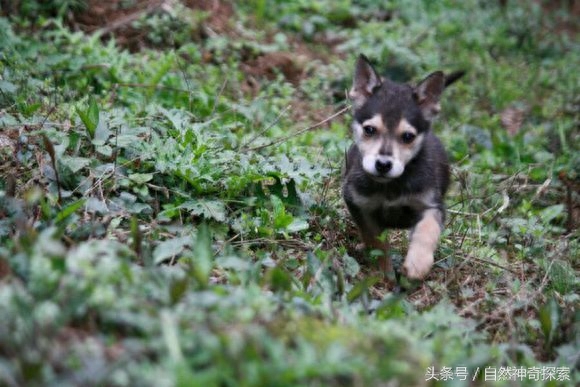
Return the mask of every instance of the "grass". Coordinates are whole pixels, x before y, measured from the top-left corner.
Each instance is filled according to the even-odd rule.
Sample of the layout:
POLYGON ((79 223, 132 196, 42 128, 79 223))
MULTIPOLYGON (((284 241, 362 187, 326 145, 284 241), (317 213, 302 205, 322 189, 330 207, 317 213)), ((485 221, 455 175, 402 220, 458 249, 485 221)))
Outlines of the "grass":
MULTIPOLYGON (((178 1, 165 7, 138 8, 111 6, 109 20, 130 20, 129 24, 86 25, 79 16, 92 11, 79 2, 61 1, 16 12, 6 8, 0 22, 0 381, 0 385, 290 385, 483 385, 495 370, 498 385, 570 386, 578 384, 579 264, 578 204, 579 82, 574 65, 580 61, 571 8, 534 3, 428 2, 395 1, 381 7, 373 2, 320 2, 259 1, 233 6, 218 1, 215 9, 196 9, 178 1), (377 268, 359 259, 357 234, 340 198, 340 171, 349 139, 349 113, 345 92, 350 86, 353 63, 360 51, 368 55, 393 80, 417 80, 435 69, 467 71, 467 76, 445 94, 442 116, 435 126, 453 161, 453 183, 447 198, 448 218, 432 274, 422 283, 408 283, 406 292, 395 294, 381 281, 377 268), (101 33, 74 32, 83 27, 101 33)), ((405 233, 391 232, 394 262, 399 265, 407 245, 405 233)))

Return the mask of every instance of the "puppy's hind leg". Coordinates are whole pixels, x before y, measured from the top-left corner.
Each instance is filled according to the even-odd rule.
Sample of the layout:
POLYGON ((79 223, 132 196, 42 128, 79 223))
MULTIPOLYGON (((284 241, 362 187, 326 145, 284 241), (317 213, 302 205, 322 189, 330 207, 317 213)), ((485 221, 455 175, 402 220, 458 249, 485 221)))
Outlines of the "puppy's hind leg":
POLYGON ((408 277, 412 279, 422 279, 428 274, 434 262, 434 252, 438 243, 442 229, 442 225, 443 213, 438 209, 429 209, 424 212, 422 219, 416 225, 411 233, 409 249, 403 265, 402 272, 408 277))
POLYGON ((347 191, 348 186, 345 186, 345 201, 349 211, 357 227, 362 240, 367 250, 378 250, 383 253, 378 260, 379 267, 385 277, 389 277, 393 272, 392 263, 388 253, 389 250, 388 241, 381 241, 379 238, 381 234, 382 230, 372 218, 368 211, 363 212, 359 207, 352 202, 351 197, 348 190, 347 191))
POLYGON ((364 243, 368 250, 379 250, 382 254, 378 259, 379 268, 384 276, 390 276, 393 271, 392 264, 389 254, 389 245, 388 240, 382 242, 379 238, 381 233, 376 231, 378 229, 368 230, 363 230, 361 227, 360 233, 364 243))

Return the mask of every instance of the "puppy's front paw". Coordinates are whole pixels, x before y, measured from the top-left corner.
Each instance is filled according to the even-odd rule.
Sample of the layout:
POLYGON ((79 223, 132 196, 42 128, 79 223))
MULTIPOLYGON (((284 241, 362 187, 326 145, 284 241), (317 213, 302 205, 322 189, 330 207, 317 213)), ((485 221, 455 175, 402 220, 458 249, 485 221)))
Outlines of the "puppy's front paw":
POLYGON ((421 279, 426 276, 433 265, 434 261, 433 252, 428 249, 417 247, 411 245, 403 265, 402 270, 404 275, 411 279, 421 279))

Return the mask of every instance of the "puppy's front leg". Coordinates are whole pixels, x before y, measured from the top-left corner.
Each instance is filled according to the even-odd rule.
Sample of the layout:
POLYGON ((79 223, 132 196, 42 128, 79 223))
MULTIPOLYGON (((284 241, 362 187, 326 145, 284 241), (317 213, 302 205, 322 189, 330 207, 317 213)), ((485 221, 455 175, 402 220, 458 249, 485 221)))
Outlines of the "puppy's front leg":
POLYGON ((421 279, 427 275, 434 262, 434 254, 442 229, 442 212, 437 209, 429 209, 424 212, 422 219, 416 225, 411 233, 409 248, 407 255, 404 262, 402 271, 408 277, 414 279, 421 279))

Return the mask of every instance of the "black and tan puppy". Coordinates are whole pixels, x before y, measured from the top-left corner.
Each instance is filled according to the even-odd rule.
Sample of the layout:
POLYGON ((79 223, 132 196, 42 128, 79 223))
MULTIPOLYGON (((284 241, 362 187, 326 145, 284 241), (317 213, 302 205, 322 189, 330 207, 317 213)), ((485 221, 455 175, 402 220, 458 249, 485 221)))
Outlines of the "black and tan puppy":
POLYGON ((421 279, 428 273, 434 263, 434 253, 442 230, 445 214, 443 199, 449 183, 449 168, 447 155, 441 141, 431 132, 431 122, 440 110, 440 97, 445 88, 460 77, 463 73, 455 73, 447 77, 440 71, 432 73, 415 86, 397 83, 380 77, 373 68, 365 56, 361 55, 357 61, 352 89, 349 94, 354 108, 354 118, 352 126, 354 141, 347 154, 343 180, 343 196, 349 211, 358 227, 364 243, 369 248, 382 250, 383 254, 379 262, 382 270, 387 274, 393 270, 388 253, 388 244, 378 239, 386 228, 411 228, 409 249, 401 271, 410 278, 421 279))

